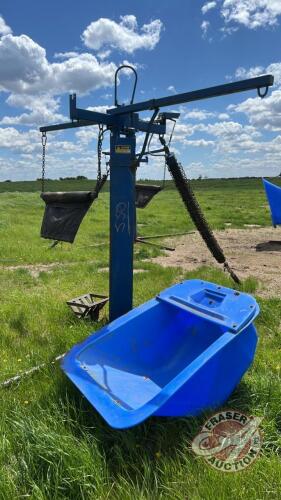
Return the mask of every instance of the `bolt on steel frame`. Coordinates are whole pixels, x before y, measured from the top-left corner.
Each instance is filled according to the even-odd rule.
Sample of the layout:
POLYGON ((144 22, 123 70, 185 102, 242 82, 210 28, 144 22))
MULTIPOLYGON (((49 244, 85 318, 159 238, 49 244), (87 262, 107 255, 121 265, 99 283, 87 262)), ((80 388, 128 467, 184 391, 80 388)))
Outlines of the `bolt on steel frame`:
POLYGON ((118 105, 104 113, 77 108, 76 103, 76 94, 70 95, 70 116, 71 122, 40 127, 41 132, 46 132, 100 124, 105 126, 111 131, 110 142, 110 281, 109 291, 110 297, 110 322, 131 310, 133 305, 133 251, 135 238, 136 224, 135 191, 136 161, 136 132, 142 132, 163 135, 166 131, 166 121, 164 112, 164 119, 150 123, 139 118, 138 112, 150 110, 154 111, 164 107, 176 105, 256 89, 260 97, 265 97, 268 87, 273 85, 273 75, 265 75, 259 77, 179 94, 127 105, 118 105), (266 89, 264 93, 260 93, 262 88, 266 89))

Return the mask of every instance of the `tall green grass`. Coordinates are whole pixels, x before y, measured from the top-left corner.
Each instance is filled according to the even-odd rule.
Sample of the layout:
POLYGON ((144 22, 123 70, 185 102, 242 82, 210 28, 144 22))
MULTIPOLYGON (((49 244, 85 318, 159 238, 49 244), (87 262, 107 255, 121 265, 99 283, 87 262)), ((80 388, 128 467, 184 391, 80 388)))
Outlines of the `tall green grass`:
MULTIPOLYGON (((269 300, 257 298, 262 309, 257 324, 260 339, 255 362, 225 406, 263 417, 262 426, 264 443, 260 457, 248 470, 234 474, 224 474, 210 468, 191 452, 191 441, 204 422, 206 415, 196 418, 151 418, 137 427, 124 431, 111 430, 85 399, 65 377, 57 364, 52 364, 6 389, 0 389, 0 500, 35 499, 116 499, 120 500, 189 499, 281 499, 281 301, 278 297, 269 300)), ((103 193, 83 222, 74 245, 61 244, 50 251, 48 241, 38 239, 43 207, 37 193, 1 193, 0 198, 0 285, 1 289, 0 382, 39 363, 49 362, 107 322, 107 309, 97 324, 78 320, 66 306, 66 300, 89 291, 108 293, 108 193, 103 193), (37 275, 31 275, 30 270, 13 266, 53 264, 57 267, 37 269, 37 275)), ((212 227, 224 227, 225 218, 237 228, 245 223, 271 224, 261 186, 250 182, 245 186, 225 184, 211 185, 207 188, 195 187, 212 227)), ((225 285, 233 286, 228 277, 216 268, 202 268, 189 274, 178 268, 164 268, 146 260, 157 253, 158 249, 135 245, 135 267, 143 271, 134 275, 134 305, 140 304, 154 296, 161 290, 181 279, 199 277, 225 285)), ((139 212, 140 234, 148 234, 174 232, 192 229, 192 224, 184 213, 176 192, 171 189, 162 193, 144 210, 139 212)), ((245 291, 256 294, 257 282, 254 277, 242 284, 245 291)))

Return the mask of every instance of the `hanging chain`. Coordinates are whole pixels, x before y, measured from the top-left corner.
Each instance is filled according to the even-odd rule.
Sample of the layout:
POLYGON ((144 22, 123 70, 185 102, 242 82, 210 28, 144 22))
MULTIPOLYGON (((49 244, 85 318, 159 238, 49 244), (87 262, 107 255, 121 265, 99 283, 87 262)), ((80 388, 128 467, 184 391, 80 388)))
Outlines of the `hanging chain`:
POLYGON ((98 197, 99 193, 101 190, 107 179, 109 172, 109 162, 106 163, 106 174, 102 175, 101 171, 102 153, 102 145, 105 131, 106 131, 102 125, 99 125, 99 129, 97 147, 97 156, 98 160, 97 173, 97 179, 95 188, 93 193, 92 194, 92 199, 96 199, 98 197))
POLYGON ((44 192, 45 184, 45 170, 46 152, 47 136, 46 132, 42 132, 42 139, 41 137, 42 145, 42 167, 41 184, 41 188, 42 192, 44 192))
POLYGON ((101 168, 102 150, 102 144, 104 131, 102 125, 99 125, 99 130, 97 146, 97 156, 98 160, 97 175, 97 183, 100 183, 101 181, 101 168))
MULTIPOLYGON (((97 184, 100 184, 101 180, 101 171, 102 149, 102 144, 104 132, 103 126, 99 124, 99 130, 97 148, 98 165, 97 170, 97 184)), ((47 136, 46 132, 42 132, 42 138, 41 136, 42 146, 42 169, 41 182, 42 182, 41 186, 42 192, 44 192, 45 186, 45 174, 46 152, 47 136)))

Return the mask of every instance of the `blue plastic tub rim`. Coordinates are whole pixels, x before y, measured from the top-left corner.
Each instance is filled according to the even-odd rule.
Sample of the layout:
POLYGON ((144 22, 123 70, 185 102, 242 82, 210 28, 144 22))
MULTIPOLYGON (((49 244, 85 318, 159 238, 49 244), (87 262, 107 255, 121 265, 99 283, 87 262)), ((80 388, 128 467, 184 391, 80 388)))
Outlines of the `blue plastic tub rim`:
MULTIPOLYGON (((253 322, 259 313, 260 309, 254 298, 250 295, 224 287, 219 287, 220 293, 233 294, 239 300, 245 302, 245 320, 240 323, 238 331, 231 331, 226 327, 222 334, 168 382, 159 393, 140 408, 127 410, 117 404, 106 391, 101 388, 85 370, 78 364, 77 359, 88 346, 109 335, 118 334, 118 329, 127 324, 136 317, 147 312, 160 301, 167 301, 167 307, 176 307, 175 303, 169 304, 171 297, 179 297, 178 291, 185 293, 186 287, 193 290, 197 290, 205 286, 209 289, 213 287, 217 289, 218 285, 200 280, 191 280, 171 287, 160 293, 158 297, 152 299, 136 308, 102 328, 99 332, 94 332, 84 341, 74 346, 62 361, 62 368, 67 375, 102 416, 110 426, 120 429, 130 427, 139 423, 154 413, 170 399, 186 382, 196 376, 197 372, 209 361, 214 354, 243 333, 253 322), (248 307, 252 307, 249 315, 248 307)), ((209 319, 219 325, 221 320, 212 315, 209 319)), ((202 310, 197 312, 192 309, 191 313, 202 317, 202 310)), ((204 320, 206 311, 203 314, 204 320)))

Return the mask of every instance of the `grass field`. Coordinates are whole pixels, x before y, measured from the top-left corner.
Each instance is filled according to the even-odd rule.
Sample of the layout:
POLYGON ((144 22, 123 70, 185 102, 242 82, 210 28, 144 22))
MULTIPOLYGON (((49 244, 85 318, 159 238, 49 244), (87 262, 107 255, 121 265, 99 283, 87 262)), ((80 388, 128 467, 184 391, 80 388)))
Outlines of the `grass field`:
MULTIPOLYGON (((0 499, 114 499, 123 500, 186 499, 281 499, 281 301, 279 297, 268 300, 257 298, 262 309, 257 324, 260 339, 255 362, 225 406, 263 417, 262 427, 264 442, 260 458, 248 469, 238 474, 224 474, 211 469, 200 458, 195 458, 190 448, 191 441, 201 427, 206 417, 171 419, 151 418, 141 425, 126 431, 111 430, 62 373, 58 365, 52 365, 6 389, 0 389, 0 499)), ((65 304, 66 300, 86 292, 108 293, 108 219, 109 197, 106 189, 84 220, 74 245, 60 244, 51 250, 49 241, 38 238, 44 208, 38 192, 39 183, 0 183, 0 281, 1 291, 0 382, 35 365, 55 358, 104 324, 106 316, 97 325, 77 320, 65 304)), ((213 228, 224 228, 226 222, 239 229, 245 224, 270 225, 270 219, 260 179, 206 180, 194 182, 194 187, 207 217, 213 228)), ((158 195, 146 209, 138 211, 139 233, 145 235, 187 231, 194 228, 186 215, 176 192, 169 184, 168 189, 158 195)), ((181 268, 164 268, 149 262, 149 258, 158 254, 159 250, 145 245, 135 245, 135 268, 146 271, 135 274, 134 305, 140 304, 183 277, 181 268)), ((183 274, 185 278, 198 277, 233 286, 227 276, 216 268, 201 268, 195 272, 183 274)), ((71 189, 89 189, 92 183, 72 181, 66 186, 71 189)), ((255 279, 250 279, 243 284, 243 289, 255 294, 255 279)), ((54 181, 49 188, 63 190, 66 184, 54 181)))

